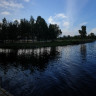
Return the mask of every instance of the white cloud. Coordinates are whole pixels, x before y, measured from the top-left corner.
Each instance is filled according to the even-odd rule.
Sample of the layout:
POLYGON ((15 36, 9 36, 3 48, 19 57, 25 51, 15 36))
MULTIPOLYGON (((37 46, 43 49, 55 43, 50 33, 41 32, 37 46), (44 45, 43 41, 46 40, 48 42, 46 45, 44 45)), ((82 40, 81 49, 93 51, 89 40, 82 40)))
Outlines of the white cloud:
POLYGON ((16 20, 20 23, 20 19, 14 19, 13 18, 13 22, 16 20))
POLYGON ((55 24, 59 25, 59 26, 63 33, 62 35, 65 35, 63 34, 68 35, 69 33, 70 31, 71 33, 70 28, 72 25, 68 18, 70 17, 68 17, 64 14, 62 13, 58 13, 60 14, 56 14, 55 16, 50 16, 48 19, 48 23, 55 24))
MULTIPOLYGON (((62 31, 62 36, 65 35, 69 35, 74 36, 75 35, 79 35, 78 29, 79 30, 83 24, 84 25, 88 24, 88 22, 83 22, 80 24, 78 24, 74 25, 76 24, 72 21, 70 16, 67 16, 63 14, 59 13, 59 14, 54 15, 56 16, 50 16, 48 19, 48 23, 54 24, 58 24, 60 28, 62 31)), ((95 29, 93 30, 92 31, 92 32, 96 31, 96 29, 95 29)))
POLYGON ((48 19, 48 23, 55 24, 56 24, 60 25, 60 22, 55 21, 54 17, 50 16, 48 19))
POLYGON ((10 15, 10 12, 5 11, 0 13, 3 15, 10 15))
POLYGON ((29 2, 31 0, 24 0, 25 2, 29 2))
POLYGON ((48 23, 54 24, 54 21, 51 15, 48 19, 48 23))
POLYGON ((60 14, 56 14, 55 16, 50 16, 48 19, 48 23, 62 25, 60 24, 64 25, 62 24, 64 20, 65 19, 68 17, 62 13, 58 13, 60 14))
POLYGON ((89 22, 84 22, 80 24, 80 26, 85 25, 89 24, 87 23, 89 22))
POLYGON ((68 22, 64 22, 63 25, 65 27, 69 27, 70 23, 68 22))
POLYGON ((88 33, 94 33, 95 35, 96 31, 96 28, 94 28, 88 33))
POLYGON ((0 0, 0 7, 5 8, 23 8, 24 6, 20 3, 18 3, 12 0, 7 0, 9 1, 5 0, 0 0))
POLYGON ((68 17, 64 15, 66 14, 60 13, 56 15, 55 18, 66 18, 68 17))
POLYGON ((72 36, 77 35, 79 35, 78 29, 80 28, 76 27, 73 27, 75 28, 66 28, 62 29, 62 36, 65 35, 67 36, 68 35, 72 36))

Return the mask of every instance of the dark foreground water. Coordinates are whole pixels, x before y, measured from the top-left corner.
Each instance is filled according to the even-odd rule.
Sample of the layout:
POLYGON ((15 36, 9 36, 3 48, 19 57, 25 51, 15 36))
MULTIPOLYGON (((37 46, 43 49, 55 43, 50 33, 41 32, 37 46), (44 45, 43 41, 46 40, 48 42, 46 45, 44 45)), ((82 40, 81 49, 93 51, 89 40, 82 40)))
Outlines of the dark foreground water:
POLYGON ((92 42, 94 43, 89 43, 85 44, 70 46, 59 47, 55 47, 51 48, 51 47, 46 48, 30 49, 17 49, 19 50, 13 49, 0 49, 0 79, 2 79, 2 87, 7 90, 15 96, 96 96, 96 42, 92 42))

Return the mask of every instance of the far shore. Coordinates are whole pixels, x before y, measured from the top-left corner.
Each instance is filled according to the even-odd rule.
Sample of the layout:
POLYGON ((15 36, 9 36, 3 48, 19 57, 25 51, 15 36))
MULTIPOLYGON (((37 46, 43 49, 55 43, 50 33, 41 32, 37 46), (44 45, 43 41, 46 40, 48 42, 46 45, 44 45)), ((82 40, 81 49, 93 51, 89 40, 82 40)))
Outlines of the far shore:
POLYGON ((71 39, 67 40, 59 40, 47 42, 42 42, 38 41, 40 42, 36 42, 32 43, 34 42, 30 42, 16 43, 0 43, 0 48, 5 48, 12 49, 16 48, 17 49, 28 49, 35 48, 48 47, 53 47, 60 46, 73 45, 81 44, 88 43, 95 41, 96 40, 90 39, 71 39))

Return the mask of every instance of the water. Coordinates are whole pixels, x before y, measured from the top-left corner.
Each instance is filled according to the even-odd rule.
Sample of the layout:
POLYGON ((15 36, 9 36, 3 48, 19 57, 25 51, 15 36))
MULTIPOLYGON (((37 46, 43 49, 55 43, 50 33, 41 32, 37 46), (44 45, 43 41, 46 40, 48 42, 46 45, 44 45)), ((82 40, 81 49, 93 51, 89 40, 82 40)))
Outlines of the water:
POLYGON ((2 87, 11 93, 15 95, 13 96, 96 96, 96 42, 91 43, 77 45, 60 47, 56 47, 50 48, 52 47, 33 49, 0 49, 0 78, 2 78, 2 87))

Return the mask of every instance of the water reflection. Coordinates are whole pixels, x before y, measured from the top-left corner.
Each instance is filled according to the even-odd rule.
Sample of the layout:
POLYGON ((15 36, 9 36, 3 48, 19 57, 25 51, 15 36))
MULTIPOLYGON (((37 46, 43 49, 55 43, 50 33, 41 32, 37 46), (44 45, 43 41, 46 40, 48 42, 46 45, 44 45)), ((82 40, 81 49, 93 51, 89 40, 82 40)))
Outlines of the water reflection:
POLYGON ((87 52, 86 45, 85 44, 81 44, 80 49, 82 60, 86 60, 86 56, 87 52))
POLYGON ((2 77, 2 87, 11 93, 15 95, 13 96, 65 96, 95 96, 96 94, 96 90, 95 92, 96 86, 96 61, 96 47, 92 47, 93 45, 95 46, 94 43, 90 43, 92 44, 87 44, 72 46, 57 47, 49 48, 51 47, 46 48, 30 49, 17 49, 19 50, 13 49, 0 49, 0 77, 2 77), (83 61, 83 65, 82 63, 83 61))
POLYGON ((32 73, 33 71, 34 73, 34 69, 36 69, 42 71, 46 68, 49 61, 52 60, 56 59, 58 56, 59 52, 58 51, 57 52, 58 48, 54 47, 50 48, 46 48, 32 49, 17 49, 19 50, 15 49, 0 49, 0 65, 3 70, 4 68, 4 71, 5 75, 8 70, 11 64, 11 68, 13 66, 18 68, 19 65, 23 71, 24 70, 30 69, 32 73))

